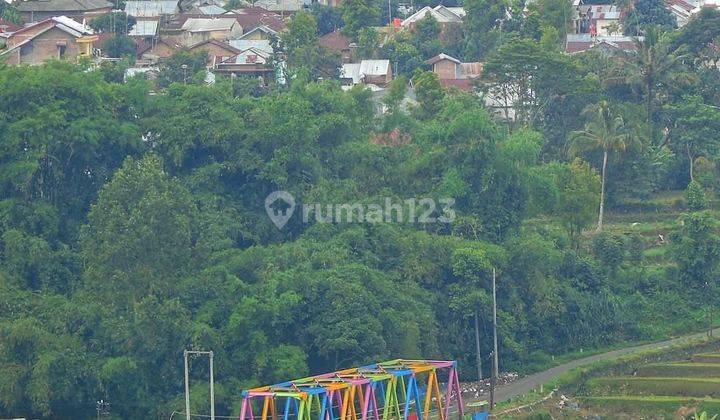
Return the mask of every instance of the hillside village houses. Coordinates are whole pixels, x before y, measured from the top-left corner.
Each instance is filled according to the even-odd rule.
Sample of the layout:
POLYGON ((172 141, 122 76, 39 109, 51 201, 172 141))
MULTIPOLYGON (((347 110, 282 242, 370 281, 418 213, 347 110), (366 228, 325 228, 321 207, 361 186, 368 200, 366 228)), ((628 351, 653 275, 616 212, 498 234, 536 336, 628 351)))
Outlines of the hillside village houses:
POLYGON ((60 59, 75 60, 83 56, 88 57, 92 56, 92 46, 97 37, 91 28, 68 17, 58 15, 22 28, 9 34, 6 38, 5 47, 0 54, 7 64, 12 65, 26 64, 31 65, 41 64, 48 59, 60 59))
MULTIPOLYGON (((159 62, 180 50, 205 51, 208 56, 207 69, 214 73, 257 77, 266 82, 284 80, 284 64, 272 41, 281 36, 293 14, 311 5, 311 0, 256 0, 233 10, 222 0, 126 0, 122 10, 137 21, 126 34, 136 43, 136 68, 128 71, 133 74, 145 73, 144 67, 157 69, 159 62)), ((113 11, 115 4, 109 0, 14 0, 26 23, 22 26, 0 20, 0 56, 9 64, 40 64, 49 59, 75 60, 82 57, 93 57, 97 60, 103 60, 103 42, 112 34, 96 33, 87 25, 91 19, 113 11)), ((617 4, 584 4, 584 0, 574 0, 565 47, 566 54, 574 54, 594 49, 610 55, 633 53, 636 47, 633 38, 622 35, 621 21, 625 12, 617 4)), ((366 85, 376 92, 383 91, 393 79, 395 64, 385 57, 361 60, 357 57, 357 44, 339 29, 319 37, 319 46, 340 56, 341 63, 336 75, 345 89, 358 84, 366 85)), ((431 17, 437 21, 442 31, 461 28, 467 12, 462 8, 441 5, 423 7, 415 11, 403 4, 406 19, 395 19, 387 27, 377 28, 384 40, 402 31, 411 31, 421 19, 431 17)), ((471 91, 476 89, 476 81, 482 74, 483 64, 479 62, 464 62, 447 54, 442 53, 425 61, 426 69, 436 73, 443 87, 471 91)), ((666 7, 674 14, 680 27, 703 7, 717 7, 720 0, 665 0, 666 7)), ((322 4, 338 6, 342 1, 324 0, 322 4)))
POLYGON ((24 22, 36 22, 41 21, 58 16, 65 16, 82 21, 83 19, 88 20, 93 18, 110 12, 113 8, 114 4, 107 0, 43 0, 39 1, 22 1, 18 3, 16 7, 21 14, 24 22))

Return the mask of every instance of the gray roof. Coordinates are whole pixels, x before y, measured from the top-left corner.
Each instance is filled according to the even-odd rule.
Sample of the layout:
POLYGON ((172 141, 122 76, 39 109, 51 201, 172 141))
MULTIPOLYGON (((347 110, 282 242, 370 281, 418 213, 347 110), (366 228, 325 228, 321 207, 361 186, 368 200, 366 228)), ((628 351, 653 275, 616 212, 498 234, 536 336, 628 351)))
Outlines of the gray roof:
POLYGON ((390 60, 362 60, 360 64, 360 74, 366 76, 378 76, 385 75, 388 73, 390 65, 390 60))
POLYGON ((233 26, 238 22, 233 18, 190 18, 186 20, 181 29, 190 32, 203 32, 214 31, 231 30, 233 26))
POLYGON ((156 35, 158 31, 158 20, 138 20, 128 34, 130 36, 143 36, 147 37, 156 35))
POLYGON ((227 41, 233 47, 239 50, 243 51, 252 48, 259 50, 265 51, 272 54, 274 51, 271 45, 269 40, 258 40, 238 39, 237 39, 227 41))
POLYGON ((207 15, 220 15, 226 13, 227 11, 223 8, 219 6, 215 5, 207 5, 205 6, 199 6, 198 9, 202 14, 207 15))
MULTIPOLYGON (((254 7, 260 7, 273 12, 296 12, 302 9, 303 6, 306 5, 306 1, 302 0, 256 0, 253 4, 254 7)), ((308 5, 311 2, 307 2, 308 5)))
POLYGON ((128 15, 135 17, 143 17, 148 18, 157 17, 161 15, 169 15, 176 14, 179 10, 177 1, 171 0, 134 0, 130 1, 126 1, 125 10, 128 15))
POLYGON ((16 3, 16 8, 22 12, 48 12, 89 11, 107 8, 111 8, 114 4, 106 0, 29 0, 16 3))

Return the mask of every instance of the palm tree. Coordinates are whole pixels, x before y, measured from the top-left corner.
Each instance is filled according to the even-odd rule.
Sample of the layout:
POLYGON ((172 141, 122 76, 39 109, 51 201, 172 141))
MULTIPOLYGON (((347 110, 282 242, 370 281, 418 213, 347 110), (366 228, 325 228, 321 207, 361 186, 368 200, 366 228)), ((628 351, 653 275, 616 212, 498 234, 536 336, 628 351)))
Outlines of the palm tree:
POLYGON ((571 141, 569 151, 572 156, 583 152, 600 149, 603 153, 601 180, 601 192, 597 230, 602 231, 608 163, 608 157, 611 152, 622 152, 626 149, 632 138, 624 120, 621 115, 615 114, 607 101, 603 100, 597 104, 589 106, 583 110, 582 114, 587 121, 583 130, 573 132, 570 137, 571 141))
POLYGON ((629 62, 630 66, 628 70, 628 82, 639 85, 642 92, 647 119, 649 145, 654 141, 656 125, 652 123, 657 107, 658 90, 669 80, 677 80, 682 68, 682 60, 687 56, 682 49, 672 50, 668 39, 662 37, 659 29, 655 27, 647 27, 642 41, 638 37, 634 41, 637 52, 634 60, 629 62))

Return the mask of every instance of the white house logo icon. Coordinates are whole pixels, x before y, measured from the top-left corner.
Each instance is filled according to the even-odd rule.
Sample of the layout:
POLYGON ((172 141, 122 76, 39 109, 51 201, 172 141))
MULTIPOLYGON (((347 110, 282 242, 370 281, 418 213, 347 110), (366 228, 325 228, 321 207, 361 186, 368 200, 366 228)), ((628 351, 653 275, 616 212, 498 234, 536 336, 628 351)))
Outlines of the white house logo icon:
POLYGON ((295 209, 295 200, 293 196, 286 191, 275 191, 267 196, 265 200, 265 208, 268 215, 271 220, 276 226, 278 229, 282 229, 287 223, 292 216, 295 209))

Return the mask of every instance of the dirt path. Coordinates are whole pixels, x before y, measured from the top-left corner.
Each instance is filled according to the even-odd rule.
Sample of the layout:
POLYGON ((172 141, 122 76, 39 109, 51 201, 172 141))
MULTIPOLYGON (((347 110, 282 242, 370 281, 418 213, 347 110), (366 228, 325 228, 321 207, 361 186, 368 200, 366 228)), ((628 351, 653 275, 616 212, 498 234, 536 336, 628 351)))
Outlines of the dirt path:
MULTIPOLYGON (((547 370, 526 376, 506 385, 501 386, 497 388, 495 394, 498 403, 529 392, 537 388, 542 384, 546 384, 550 380, 575 368, 593 363, 593 362, 610 359, 642 350, 665 347, 671 345, 678 344, 688 340, 698 339, 706 336, 706 332, 699 333, 658 342, 615 350, 609 352, 593 355, 556 366, 547 370)), ((714 336, 720 335, 720 327, 713 331, 714 336)))

